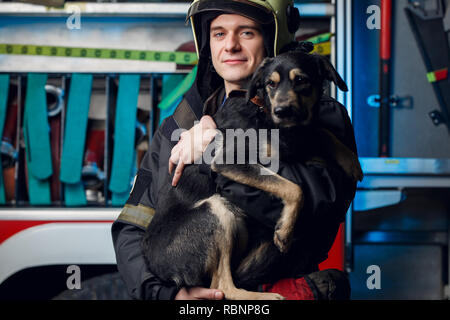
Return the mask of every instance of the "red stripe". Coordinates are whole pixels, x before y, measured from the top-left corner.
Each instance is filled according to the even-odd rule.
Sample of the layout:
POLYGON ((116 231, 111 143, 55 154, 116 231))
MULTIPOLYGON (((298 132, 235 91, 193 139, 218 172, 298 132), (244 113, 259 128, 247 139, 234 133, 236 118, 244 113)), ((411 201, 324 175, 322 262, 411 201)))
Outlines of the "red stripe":
POLYGON ((391 58, 391 31, 392 9, 392 0, 381 0, 381 32, 380 53, 381 59, 387 60, 391 58))
POLYGON ((440 81, 446 79, 447 79, 448 75, 448 69, 441 69, 443 70, 439 70, 434 72, 436 80, 436 81, 440 81))
POLYGON ((47 224, 52 223, 110 223, 115 222, 112 220, 92 220, 94 221, 86 220, 53 220, 38 220, 34 221, 24 220, 0 220, 0 244, 9 238, 18 233, 26 229, 39 225, 47 224))

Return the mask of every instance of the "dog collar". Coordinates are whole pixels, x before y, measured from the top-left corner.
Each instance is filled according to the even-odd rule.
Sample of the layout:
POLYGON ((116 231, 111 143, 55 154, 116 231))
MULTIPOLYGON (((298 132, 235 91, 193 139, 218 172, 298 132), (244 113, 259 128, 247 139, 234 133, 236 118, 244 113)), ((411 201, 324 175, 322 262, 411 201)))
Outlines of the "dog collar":
POLYGON ((258 106, 259 110, 264 112, 267 113, 267 109, 264 104, 264 100, 259 97, 260 96, 254 96, 250 101, 257 106, 258 106))

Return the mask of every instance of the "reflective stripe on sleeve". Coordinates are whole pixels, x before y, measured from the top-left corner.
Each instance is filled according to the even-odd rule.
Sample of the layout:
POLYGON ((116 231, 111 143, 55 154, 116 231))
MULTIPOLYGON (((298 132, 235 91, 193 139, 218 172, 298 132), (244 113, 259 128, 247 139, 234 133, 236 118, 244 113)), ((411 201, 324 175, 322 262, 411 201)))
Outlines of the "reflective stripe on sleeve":
POLYGON ((119 215, 118 220, 120 220, 134 224, 142 227, 147 228, 151 221, 155 213, 155 209, 140 204, 136 206, 126 204, 119 215))

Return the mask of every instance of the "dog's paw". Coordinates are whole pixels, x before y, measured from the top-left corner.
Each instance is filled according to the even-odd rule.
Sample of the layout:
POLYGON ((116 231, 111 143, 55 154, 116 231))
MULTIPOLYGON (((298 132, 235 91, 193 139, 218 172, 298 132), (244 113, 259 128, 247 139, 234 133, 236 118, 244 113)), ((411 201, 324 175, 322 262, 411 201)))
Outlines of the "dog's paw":
POLYGON ((263 293, 258 293, 260 294, 256 297, 253 297, 252 301, 253 300, 286 300, 286 298, 279 294, 277 293, 265 292, 263 293))
POLYGON ((363 171, 362 170, 360 166, 359 165, 359 170, 357 170, 356 174, 354 176, 355 181, 362 181, 364 177, 363 171))
POLYGON ((358 157, 355 155, 353 155, 350 161, 346 161, 343 163, 341 163, 341 165, 344 170, 348 176, 348 177, 353 179, 355 182, 358 181, 362 181, 364 176, 358 157))
POLYGON ((260 293, 262 292, 250 292, 246 291, 244 294, 236 297, 236 300, 286 300, 286 298, 281 295, 276 293, 266 292, 260 293))
POLYGON ((292 230, 289 229, 277 224, 276 229, 274 235, 274 240, 273 238, 274 243, 279 250, 280 252, 285 253, 289 250, 292 240, 292 230))
POLYGON ((355 182, 356 181, 362 181, 364 176, 360 163, 357 157, 356 158, 352 167, 352 170, 351 175, 355 182))
POLYGON ((286 300, 286 298, 279 294, 275 293, 268 293, 268 294, 272 295, 267 298, 270 300, 286 300))

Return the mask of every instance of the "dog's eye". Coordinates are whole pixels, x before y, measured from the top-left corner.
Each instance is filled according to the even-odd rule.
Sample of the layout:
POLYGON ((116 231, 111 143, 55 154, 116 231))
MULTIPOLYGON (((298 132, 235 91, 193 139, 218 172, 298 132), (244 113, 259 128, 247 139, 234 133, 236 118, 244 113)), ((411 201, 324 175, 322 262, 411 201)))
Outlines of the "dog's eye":
POLYGON ((267 86, 271 88, 276 88, 277 84, 276 82, 272 80, 268 80, 267 82, 267 86))
POLYGON ((300 76, 296 76, 293 80, 294 84, 297 85, 306 84, 308 82, 307 78, 300 76))

